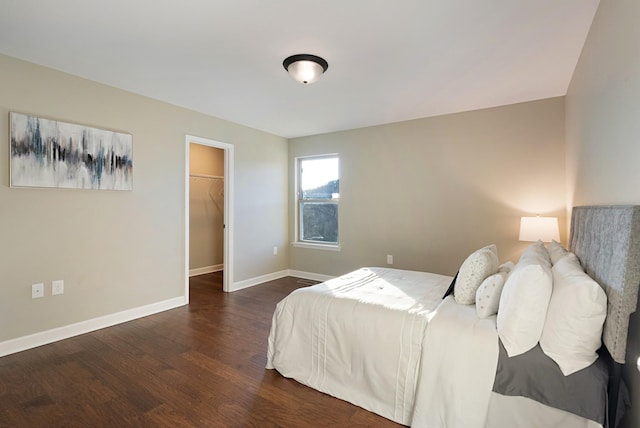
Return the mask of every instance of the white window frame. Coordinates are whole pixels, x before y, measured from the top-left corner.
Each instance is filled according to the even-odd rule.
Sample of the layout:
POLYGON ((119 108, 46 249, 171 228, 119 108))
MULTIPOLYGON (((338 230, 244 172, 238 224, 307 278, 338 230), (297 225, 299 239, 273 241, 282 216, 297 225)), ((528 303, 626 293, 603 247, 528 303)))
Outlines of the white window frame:
POLYGON ((340 159, 339 154, 335 153, 330 154, 314 155, 297 157, 294 159, 295 165, 295 179, 293 196, 295 207, 295 241, 291 243, 294 247, 318 249, 332 251, 341 251, 341 241, 340 237, 341 233, 340 222, 340 197, 331 200, 331 203, 335 203, 338 207, 338 243, 329 243, 318 241, 302 240, 301 233, 301 198, 302 194, 301 185, 301 161, 311 159, 338 158, 338 163, 339 167, 338 178, 340 181, 341 172, 340 159))

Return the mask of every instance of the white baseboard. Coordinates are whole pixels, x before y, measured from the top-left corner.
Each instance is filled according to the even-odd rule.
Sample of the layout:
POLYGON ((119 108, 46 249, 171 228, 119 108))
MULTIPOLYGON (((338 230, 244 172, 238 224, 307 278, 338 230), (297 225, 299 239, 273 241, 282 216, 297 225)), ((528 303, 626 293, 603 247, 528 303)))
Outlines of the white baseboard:
MULTIPOLYGON (((5 341, 0 343, 0 357, 26 350, 97 330, 175 308, 186 304, 183 296, 123 311, 49 330, 5 341)), ((274 280, 290 276, 318 281, 325 281, 335 277, 326 275, 288 269, 233 283, 231 291, 236 291, 274 280)), ((196 275, 213 272, 223 269, 221 268, 193 274, 196 275)), ((217 265, 199 269, 206 269, 215 268, 223 265, 217 265)), ((194 270, 190 270, 189 276, 192 276, 194 270)))
POLYGON ((325 281, 334 278, 334 276, 332 276, 288 269, 284 270, 237 282, 234 283, 230 291, 232 292, 262 284, 266 282, 290 276, 318 281, 325 281))
POLYGON ((225 268, 223 264, 219 264, 217 265, 205 266, 205 267, 190 269, 189 272, 189 277, 206 274, 221 271, 225 268))
POLYGON ((334 276, 329 276, 327 275, 314 273, 295 270, 289 270, 289 276, 318 281, 326 281, 335 278, 334 276))
POLYGON ((0 343, 0 357, 44 345, 75 336, 108 327, 185 305, 185 300, 183 296, 111 314, 53 329, 9 340, 0 343))
POLYGON ((230 290, 231 291, 237 291, 242 289, 247 288, 267 282, 289 276, 289 270, 283 270, 281 271, 272 273, 260 276, 237 282, 234 282, 230 290))

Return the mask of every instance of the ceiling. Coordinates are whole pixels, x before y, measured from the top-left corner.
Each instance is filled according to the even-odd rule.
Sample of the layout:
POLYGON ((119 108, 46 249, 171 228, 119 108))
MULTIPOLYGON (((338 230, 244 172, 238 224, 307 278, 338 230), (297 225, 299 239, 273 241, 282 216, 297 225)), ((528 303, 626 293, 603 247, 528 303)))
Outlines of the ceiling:
POLYGON ((288 138, 331 132, 565 95, 599 0, 322 0, 108 0, 0 0, 0 53, 1 53, 288 138), (292 80, 281 65, 285 57, 301 52, 325 57, 330 67, 317 83, 303 85, 292 80))

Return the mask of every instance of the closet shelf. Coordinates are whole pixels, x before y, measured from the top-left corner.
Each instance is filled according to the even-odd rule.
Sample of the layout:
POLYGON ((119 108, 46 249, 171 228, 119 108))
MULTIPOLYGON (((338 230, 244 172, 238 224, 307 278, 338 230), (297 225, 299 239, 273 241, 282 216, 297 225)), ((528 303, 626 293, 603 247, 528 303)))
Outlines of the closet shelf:
POLYGON ((193 178, 199 178, 215 180, 224 180, 224 176, 219 176, 204 174, 190 173, 189 176, 193 178))

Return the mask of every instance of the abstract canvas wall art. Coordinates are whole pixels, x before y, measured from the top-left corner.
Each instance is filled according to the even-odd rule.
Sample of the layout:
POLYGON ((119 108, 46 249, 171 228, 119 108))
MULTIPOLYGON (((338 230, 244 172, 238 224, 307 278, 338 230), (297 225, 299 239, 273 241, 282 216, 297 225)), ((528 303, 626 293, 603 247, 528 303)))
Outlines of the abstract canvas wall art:
POLYGON ((10 112, 10 149, 11 187, 46 187, 113 190, 131 190, 133 178, 132 135, 18 113, 10 112))

